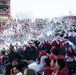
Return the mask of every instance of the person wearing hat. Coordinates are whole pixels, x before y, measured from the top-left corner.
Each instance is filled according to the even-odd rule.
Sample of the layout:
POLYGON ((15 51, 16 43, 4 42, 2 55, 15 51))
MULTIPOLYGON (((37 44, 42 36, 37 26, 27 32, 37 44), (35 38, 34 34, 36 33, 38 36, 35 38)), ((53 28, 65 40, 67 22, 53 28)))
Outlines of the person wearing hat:
POLYGON ((24 52, 25 54, 25 59, 30 60, 36 60, 36 59, 38 55, 38 53, 36 47, 34 45, 33 41, 29 40, 28 43, 28 44, 24 52))

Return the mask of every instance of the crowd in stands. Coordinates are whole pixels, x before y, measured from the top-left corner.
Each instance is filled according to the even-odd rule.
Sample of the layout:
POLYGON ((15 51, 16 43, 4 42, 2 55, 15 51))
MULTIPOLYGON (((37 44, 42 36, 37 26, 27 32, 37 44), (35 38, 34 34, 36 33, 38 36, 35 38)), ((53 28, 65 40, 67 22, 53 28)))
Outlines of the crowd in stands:
POLYGON ((0 23, 0 47, 3 47, 1 48, 0 49, 0 71, 1 75, 74 75, 76 71, 76 27, 74 25, 76 19, 75 16, 72 20, 72 16, 70 20, 70 18, 61 17, 63 18, 57 18, 53 19, 50 21, 47 20, 49 19, 36 19, 33 23, 30 19, 18 20, 11 20, 3 22, 0 23), (4 22, 4 26, 3 24, 4 22), (6 48, 5 46, 6 44, 6 48))
POLYGON ((10 1, 8 0, 3 1, 5 0, 1 0, 0 3, 0 16, 10 16, 9 5, 10 7, 10 1))
POLYGON ((26 41, 30 39, 35 39, 41 41, 45 39, 45 40, 49 40, 50 38, 50 40, 54 38, 59 34, 64 37, 63 34, 65 35, 69 35, 68 34, 70 35, 68 36, 73 35, 73 38, 76 34, 73 32, 76 31, 76 27, 75 26, 74 27, 76 18, 73 18, 73 19, 66 17, 68 18, 62 17, 60 18, 55 18, 51 20, 45 19, 35 19, 35 21, 29 20, 31 19, 27 19, 19 20, 21 19, 15 20, 9 20, 4 22, 0 22, 0 39, 1 39, 0 41, 3 41, 3 43, 0 43, 1 47, 6 45, 6 44, 10 42, 10 43, 14 42, 17 43, 15 42, 20 41, 21 45, 23 43, 24 45, 25 41, 26 41), (8 37, 8 41, 7 39, 8 37), (24 40, 21 40, 22 39, 24 40))
POLYGON ((9 16, 10 14, 9 10, 6 8, 0 8, 0 16, 9 16))
MULTIPOLYGON (((29 75, 30 72, 28 73, 25 71, 30 70, 34 70, 37 75, 71 75, 75 73, 76 69, 76 46, 75 44, 74 48, 68 43, 65 44, 63 41, 61 45, 59 42, 59 44, 55 41, 54 40, 52 44, 47 41, 44 41, 44 42, 40 44, 40 42, 31 40, 29 40, 28 43, 28 45, 22 47, 17 45, 13 46, 12 44, 10 45, 8 50, 2 50, 0 53, 0 61, 1 75, 6 75, 4 74, 9 75, 29 75), (66 49, 67 47, 67 51, 66 49)), ((30 75, 33 75, 32 72, 30 75)))

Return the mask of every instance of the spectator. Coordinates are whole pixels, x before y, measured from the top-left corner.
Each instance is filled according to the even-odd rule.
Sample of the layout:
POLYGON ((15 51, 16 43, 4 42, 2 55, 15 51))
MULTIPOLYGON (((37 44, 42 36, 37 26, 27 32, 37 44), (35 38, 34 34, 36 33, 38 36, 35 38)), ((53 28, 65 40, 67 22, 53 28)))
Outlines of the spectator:
POLYGON ((41 74, 42 73, 44 68, 43 63, 42 63, 45 58, 47 58, 47 56, 42 56, 40 60, 40 63, 35 62, 37 61, 32 61, 32 63, 30 59, 30 63, 31 62, 28 66, 28 68, 30 68, 36 70, 36 72, 40 73, 41 74))
POLYGON ((31 59, 35 60, 36 60, 36 59, 38 55, 38 53, 35 47, 33 45, 35 44, 31 41, 28 41, 28 45, 25 50, 25 59, 29 60, 33 60, 31 59))
POLYGON ((52 59, 50 63, 51 68, 53 71, 56 61, 56 59, 52 59))
POLYGON ((74 54, 75 54, 73 49, 71 45, 70 45, 68 49, 67 54, 69 57, 74 58, 74 54))
POLYGON ((9 54, 6 50, 5 55, 3 55, 2 60, 2 64, 6 64, 9 63, 9 54))
POLYGON ((12 72, 12 74, 19 75, 23 75, 22 72, 23 67, 24 69, 24 65, 20 63, 18 64, 17 65, 13 67, 12 72))
POLYGON ((27 69, 24 71, 24 75, 37 75, 37 72, 35 70, 31 69, 27 69))
POLYGON ((53 72, 52 71, 52 75, 68 75, 69 74, 67 68, 65 68, 65 61, 62 59, 56 59, 56 61, 53 72))
POLYGON ((5 71, 6 75, 11 75, 11 71, 13 67, 11 64, 8 64, 5 69, 5 71))
POLYGON ((19 54, 15 51, 14 46, 10 45, 10 49, 9 58, 11 64, 13 60, 17 58, 19 60, 21 60, 21 58, 19 54))
POLYGON ((44 59, 43 63, 44 67, 44 70, 42 75, 52 75, 52 70, 50 66, 50 60, 51 59, 47 58, 45 59, 44 59))
POLYGON ((50 60, 55 59, 61 58, 65 60, 66 62, 66 60, 64 56, 59 54, 59 49, 57 48, 55 48, 51 50, 51 53, 49 57, 50 60))

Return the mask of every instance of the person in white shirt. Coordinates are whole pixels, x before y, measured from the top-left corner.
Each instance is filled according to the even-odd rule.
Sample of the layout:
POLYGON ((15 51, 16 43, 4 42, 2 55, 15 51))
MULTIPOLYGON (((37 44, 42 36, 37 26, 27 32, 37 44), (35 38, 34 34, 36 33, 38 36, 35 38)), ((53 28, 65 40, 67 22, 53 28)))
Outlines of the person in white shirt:
POLYGON ((45 55, 43 56, 42 56, 40 60, 40 64, 39 64, 35 61, 28 65, 28 68, 33 69, 38 73, 42 74, 40 73, 42 73, 44 68, 43 63, 44 59, 48 57, 45 55))

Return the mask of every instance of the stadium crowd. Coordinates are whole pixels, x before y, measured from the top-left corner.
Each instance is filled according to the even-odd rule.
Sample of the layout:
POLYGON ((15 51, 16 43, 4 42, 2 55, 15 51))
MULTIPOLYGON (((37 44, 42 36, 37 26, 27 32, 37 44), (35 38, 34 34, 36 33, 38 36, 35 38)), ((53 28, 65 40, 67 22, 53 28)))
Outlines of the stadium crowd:
POLYGON ((1 0, 0 3, 0 16, 10 16, 9 7, 10 3, 9 0, 3 1, 5 0, 1 0))
POLYGON ((0 15, 3 16, 10 16, 10 13, 8 9, 4 8, 5 9, 0 9, 0 15))
POLYGON ((67 17, 53 18, 53 19, 49 21, 48 19, 35 19, 34 23, 33 21, 29 19, 25 19, 21 20, 20 19, 16 20, 10 20, 3 22, 0 23, 0 57, 0 71, 1 75, 74 75, 74 74, 76 70, 76 28, 75 24, 76 18, 75 16, 68 17, 67 15, 67 17))

